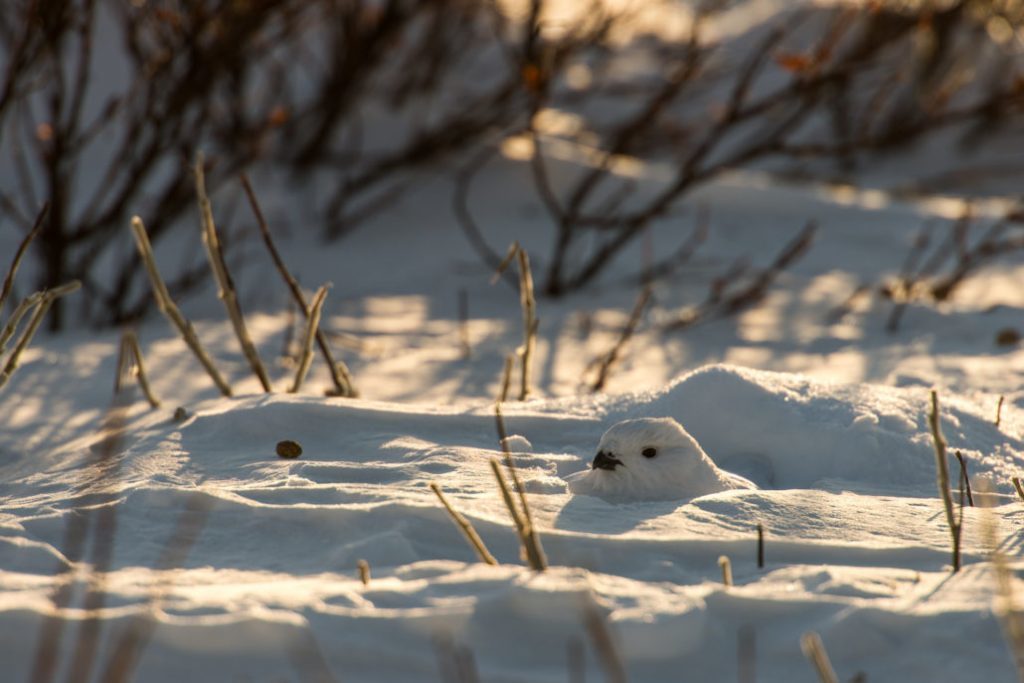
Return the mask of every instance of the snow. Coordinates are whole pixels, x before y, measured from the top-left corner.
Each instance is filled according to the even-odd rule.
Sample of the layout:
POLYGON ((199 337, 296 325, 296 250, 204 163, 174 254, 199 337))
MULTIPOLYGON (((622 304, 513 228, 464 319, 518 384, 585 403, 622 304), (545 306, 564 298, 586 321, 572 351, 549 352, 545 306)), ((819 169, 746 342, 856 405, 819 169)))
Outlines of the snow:
MULTIPOLYGON (((296 190, 253 176, 285 257, 307 288, 333 281, 322 321, 336 351, 353 368, 360 399, 323 398, 330 379, 318 356, 303 394, 285 394, 295 368, 280 353, 290 326, 285 291, 243 219, 222 220, 238 234, 229 254, 252 336, 272 374, 277 393, 259 394, 211 285, 180 303, 237 394, 224 400, 177 336, 155 314, 137 331, 160 408, 110 406, 119 332, 78 330, 36 340, 0 396, 0 658, 3 681, 28 681, 39 652, 68 678, 79 643, 98 637, 92 680, 100 680, 125 634, 143 634, 134 681, 471 681, 453 672, 470 656, 482 682, 566 681, 580 652, 587 681, 605 677, 587 616, 597 610, 632 681, 732 681, 747 666, 761 683, 815 681, 799 643, 804 632, 819 632, 842 681, 862 671, 869 681, 1016 680, 1013 654, 997 617, 997 547, 1019 592, 1024 511, 1010 481, 1024 469, 1024 348, 994 343, 999 330, 1021 327, 1024 267, 1018 254, 980 269, 949 302, 909 305, 899 332, 885 331, 892 304, 870 292, 834 316, 855 290, 895 277, 922 223, 958 219, 967 203, 954 195, 914 198, 888 191, 907 167, 943 170, 955 160, 941 141, 876 167, 863 188, 781 182, 757 171, 734 172, 698 189, 682 209, 624 250, 591 288, 562 300, 540 299, 534 400, 502 404, 508 439, 550 567, 540 574, 527 568, 489 463, 503 457, 493 414, 504 358, 522 342, 518 292, 490 278, 451 216, 451 178, 424 177, 398 203, 340 242, 324 245, 297 229, 320 189, 313 184, 296 190), (620 429, 650 423, 680 426, 688 453, 730 483, 686 492, 664 477, 609 492, 585 483, 621 471, 589 470, 598 451, 621 455, 620 429), (739 257, 761 267, 810 219, 821 227, 808 255, 781 275, 755 307, 681 331, 664 331, 664 322, 705 298, 709 282, 739 257), (665 255, 684 242, 701 207, 708 208, 711 236, 692 262, 654 287, 652 303, 601 394, 589 391, 593 362, 609 350, 629 318, 646 252, 665 255), (963 570, 952 575, 949 534, 936 486, 936 462, 927 416, 931 388, 938 389, 953 476, 961 453, 981 506, 963 508, 963 570), (433 481, 471 523, 500 564, 482 564, 431 491, 433 481), (284 439, 302 444, 298 459, 278 458, 274 446, 284 439), (722 585, 718 557, 730 557, 735 586, 722 585), (470 318, 463 329, 458 310, 459 290, 467 292, 470 318), (758 525, 765 533, 765 567, 756 566, 758 525), (368 585, 359 578, 360 560, 371 568, 368 585)), ((515 238, 527 247, 539 281, 553 234, 530 184, 530 171, 512 144, 475 180, 469 201, 486 239, 500 252, 515 238)), ((545 145, 555 185, 567 182, 587 164, 586 151, 553 139, 545 145)), ((156 247, 162 269, 203 259, 197 233, 156 247)), ((618 170, 647 190, 665 181, 665 166, 631 159, 618 170)), ((997 217, 1011 201, 995 192, 970 204, 979 221, 997 217)), ((757 20, 737 10, 718 31, 740 35, 757 20)), ((236 198, 229 187, 213 197, 214 211, 236 198)), ((764 14, 784 10, 788 3, 755 2, 764 14)), ((0 226, 0 254, 16 240, 0 226)))

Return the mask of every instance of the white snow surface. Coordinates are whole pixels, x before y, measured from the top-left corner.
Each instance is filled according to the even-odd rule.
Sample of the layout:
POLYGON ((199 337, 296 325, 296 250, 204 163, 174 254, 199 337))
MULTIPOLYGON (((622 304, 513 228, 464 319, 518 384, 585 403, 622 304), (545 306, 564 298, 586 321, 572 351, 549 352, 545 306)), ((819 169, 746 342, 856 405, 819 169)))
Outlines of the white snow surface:
MULTIPOLYGON (((109 409, 119 333, 81 330, 36 339, 0 396, 0 681, 29 681, 39 661, 53 665, 53 678, 103 681, 127 634, 141 638, 131 679, 144 682, 469 681, 471 668, 487 683, 575 681, 579 661, 587 681, 605 680, 602 653, 586 624, 596 608, 632 681, 734 681, 752 668, 759 683, 810 683, 818 678, 799 648, 802 633, 819 632, 840 680, 917 682, 1018 680, 999 617, 994 544, 1019 595, 1024 511, 1010 481, 1024 470, 1024 347, 995 345, 997 333, 1024 321, 1024 262, 1017 253, 985 265, 946 303, 909 305, 898 332, 884 330, 893 303, 871 293, 896 274, 923 223, 937 224, 936 243, 968 203, 946 195, 910 200, 878 190, 780 183, 756 172, 736 172, 701 187, 672 215, 622 251, 591 288, 561 300, 539 299, 533 400, 503 404, 508 439, 550 567, 540 574, 527 568, 489 463, 502 457, 493 410, 505 357, 522 342, 518 292, 487 283, 492 273, 469 247, 450 210, 451 177, 425 176, 397 203, 343 240, 327 245, 299 230, 322 187, 291 188, 254 172, 254 181, 286 260, 308 288, 333 280, 321 323, 356 378, 360 399, 323 398, 329 379, 319 356, 301 394, 286 394, 295 367, 279 358, 290 327, 286 293, 246 219, 223 217, 238 191, 229 187, 212 198, 221 226, 236 235, 228 255, 253 337, 279 392, 259 394, 211 284, 180 303, 237 394, 222 399, 178 337, 155 315, 137 330, 160 409, 135 400, 119 420, 109 409), (732 485, 678 493, 665 476, 640 489, 570 491, 570 482, 613 473, 587 471, 617 426, 650 419, 675 422, 732 485), (820 225, 812 250, 778 278, 754 307, 676 333, 663 325, 707 296, 709 283, 739 258, 764 266, 808 219, 820 225), (651 304, 600 394, 590 393, 594 364, 618 339, 638 292, 637 275, 649 254, 672 254, 685 241, 702 206, 709 212, 710 237, 690 263, 654 285, 651 304), (956 478, 961 453, 978 497, 987 484, 991 508, 963 508, 963 569, 951 574, 949 532, 936 484, 936 460, 927 417, 930 388, 938 388, 950 473, 956 478), (428 486, 435 481, 500 563, 482 564, 428 486), (302 444, 297 460, 274 454, 282 439, 302 444), (718 557, 730 557, 735 586, 723 586, 718 557), (765 567, 757 567, 757 525, 765 531, 765 567), (458 320, 458 291, 467 291, 469 320, 458 320), (360 581, 359 561, 369 563, 369 583, 360 581)), ((474 183, 469 202, 486 240, 501 253, 514 238, 527 247, 540 283, 554 235, 533 188, 529 166, 510 153, 486 166, 474 183)), ((941 170, 962 162, 941 139, 882 165, 871 187, 890 187, 906 168, 941 170)), ((586 154, 551 140, 548 172, 557 191, 586 168, 586 154)), ((198 230, 156 250, 168 275, 203 258, 198 230)), ((664 167, 629 159, 628 176, 644 192, 665 183, 664 167)), ((970 207, 980 222, 999 215, 1009 201, 987 192, 970 207)), ((20 237, 0 225, 0 269, 20 237)), ((1021 147, 1016 139, 985 151, 1011 157, 1021 147)), ((787 4, 765 0, 765 12, 787 4)))
MULTIPOLYGON (((1019 529, 1022 512, 1003 486, 994 510, 965 509, 965 569, 952 578, 948 572, 948 538, 933 482, 934 460, 924 417, 925 389, 820 383, 797 376, 717 365, 689 373, 662 390, 580 401, 542 400, 505 407, 508 428, 530 441, 534 452, 514 455, 552 568, 539 575, 524 567, 487 463, 499 456, 490 407, 448 408, 275 394, 199 401, 181 424, 167 410, 134 410, 118 445, 83 437, 47 453, 20 451, 5 440, 0 528, 0 619, 5 627, 0 649, 10 680, 26 679, 56 589, 83 597, 90 575, 67 554, 67 530, 77 523, 112 543, 101 604, 91 616, 73 600, 64 612, 62 663, 92 615, 100 620, 100 655, 147 614, 157 622, 137 668, 137 680, 305 680, 329 672, 339 680, 439 680, 438 650, 469 648, 484 681, 566 680, 567 647, 587 641, 583 615, 588 604, 605 614, 633 679, 735 680, 739 631, 755 633, 758 681, 814 681, 798 647, 799 635, 811 629, 821 632, 838 671, 867 673, 869 680, 942 680, 955 673, 986 671, 988 680, 1013 680, 1013 665, 991 610, 994 581, 979 530, 987 518, 1005 531, 1019 529), (604 428, 638 416, 674 416, 685 422, 717 461, 770 466, 775 478, 758 489, 729 489, 685 500, 617 502, 567 492, 565 477, 590 462, 604 428), (426 486, 434 480, 472 522, 501 565, 481 565, 426 486), (207 513, 182 569, 158 568, 175 528, 207 513), (300 441, 305 452, 297 461, 277 458, 273 444, 286 437, 300 441), (717 556, 730 556, 737 585, 728 589, 718 581, 717 556), (766 528, 766 568, 755 567, 755 526, 766 528), (373 577, 365 587, 354 572, 358 560, 368 561, 373 577), (921 657, 948 649, 956 657, 921 657)), ((1001 483, 1023 463, 1015 413, 997 430, 976 404, 951 400, 942 423, 951 447, 962 451, 977 482, 986 475, 1001 483)), ((1003 541, 1006 552, 1018 552, 1021 537, 1015 531, 1003 541)), ((601 671, 592 652, 585 664, 595 678, 601 671)))

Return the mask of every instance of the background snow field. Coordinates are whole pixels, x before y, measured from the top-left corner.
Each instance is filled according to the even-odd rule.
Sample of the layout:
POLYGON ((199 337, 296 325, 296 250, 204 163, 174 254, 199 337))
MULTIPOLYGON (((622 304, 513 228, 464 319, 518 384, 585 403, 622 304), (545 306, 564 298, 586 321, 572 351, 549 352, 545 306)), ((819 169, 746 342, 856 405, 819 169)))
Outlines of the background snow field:
MULTIPOLYGON (((484 680, 566 681, 568 649, 586 641, 585 614, 593 604, 605 615, 634 680, 735 680, 740 633, 754 634, 758 681, 815 680, 797 645, 804 630, 820 632, 838 671, 850 676, 861 670, 872 680, 970 680, 982 670, 989 680, 1013 680, 1013 665, 991 607, 995 580, 983 541, 982 525, 998 525, 1002 553, 1019 554, 1024 511, 1002 484, 993 510, 965 509, 964 571, 950 576, 948 532, 934 488, 934 457, 925 420, 926 390, 822 383, 791 375, 714 365, 682 377, 662 390, 575 402, 559 400, 506 405, 507 430, 530 441, 532 452, 514 454, 552 568, 537 575, 524 566, 487 462, 497 456, 494 419, 488 408, 448 409, 277 394, 201 401, 184 423, 174 423, 168 409, 134 412, 115 453, 104 460, 93 437, 73 442, 42 457, 22 452, 4 466, 0 548, 2 656, 10 680, 25 680, 53 593, 63 587, 81 598, 89 575, 62 553, 64 531, 77 521, 114 544, 102 586, 105 601, 95 616, 73 607, 65 612, 63 662, 91 615, 101 618, 101 654, 139 617, 151 614, 157 625, 139 663, 138 680, 293 680, 294 664, 325 667, 341 680, 436 680, 439 647, 469 648, 484 680), (772 466, 774 481, 761 481, 762 490, 734 490, 690 500, 616 504, 567 493, 563 477, 587 467, 603 429, 626 417, 677 416, 717 462, 772 466), (481 565, 426 485, 435 480, 476 528, 501 565, 481 565), (156 570, 178 519, 207 514, 182 569, 156 570), (273 445, 283 437, 300 440, 304 453, 297 461, 276 458, 273 445), (736 586, 723 587, 717 563, 719 555, 731 557, 736 586), (766 567, 756 568, 756 524, 766 529, 766 567), (362 585, 354 569, 361 558, 372 567, 369 586, 362 585)), ((1001 482, 1022 465, 1015 410, 997 430, 980 405, 961 399, 949 402, 942 423, 951 447, 963 451, 973 477, 1001 482)), ((592 652, 586 656, 588 675, 599 681, 601 670, 592 652)))
POLYGON ((819 634, 841 683, 1024 683, 1024 501, 1011 482, 1024 474, 1024 294, 1022 3, 733 0, 698 24, 690 0, 604 0, 605 7, 638 10, 633 20, 571 50, 582 1, 550 0, 533 26, 528 2, 291 1, 275 2, 0 2, 0 79, 34 58, 44 66, 0 87, 0 278, 47 196, 54 212, 26 258, 0 320, 54 271, 47 250, 78 234, 64 255, 83 288, 65 299, 63 331, 35 336, 0 395, 0 683, 812 683, 819 678, 800 645, 805 633, 819 634), (718 466, 758 485, 689 499, 612 501, 570 493, 566 479, 589 468, 605 430, 626 419, 673 417, 718 466), (506 360, 525 344, 516 266, 492 284, 496 263, 514 241, 530 259, 537 295, 530 400, 518 401, 519 366, 502 410, 512 452, 549 567, 529 569, 491 466, 503 457, 494 414, 506 360), (266 249, 237 172, 246 170, 282 258, 306 295, 331 282, 319 328, 352 373, 359 398, 325 397, 332 378, 319 354, 300 393, 291 393, 303 320, 266 249), (242 353, 208 270, 192 192, 194 148, 205 147, 211 207, 245 320, 275 390, 264 393, 242 353), (156 262, 234 396, 224 399, 175 331, 159 315, 129 227, 134 213, 150 227, 156 262), (937 390, 956 515, 962 515, 962 568, 955 574, 928 413, 931 389, 937 390), (113 397, 121 332, 112 321, 133 323, 159 408, 151 409, 133 386, 113 397), (61 34, 82 22, 31 15, 49 5, 98 10, 91 42, 61 34), (498 561, 483 563, 430 487, 434 482, 498 561), (21 28, 38 25, 66 37, 63 63, 48 38, 20 41, 21 28), (963 457, 978 507, 959 505, 957 452, 963 457), (74 85, 75 58, 97 87, 60 99, 52 89, 74 85), (561 261, 560 238, 576 190, 579 227, 561 261), (566 72, 547 84, 543 73, 553 46, 566 49, 566 72), (641 227, 592 272, 585 267, 630 226, 641 227), (65 115, 50 108, 80 109, 79 138, 62 137, 65 115), (863 136, 849 153, 816 156, 814 150, 863 136), (428 8, 411 24, 388 28, 401 8, 428 8), (948 298, 935 294, 944 276, 966 275, 948 298), (365 61, 330 39, 372 46, 365 61), (144 17, 129 47, 121 18, 144 17), (299 458, 277 456, 283 440, 302 445, 299 458), (800 235, 798 254, 779 267, 780 254, 800 235), (656 199, 675 186, 686 188, 660 208, 656 199), (734 585, 725 585, 720 558, 728 558, 734 585), (197 102, 190 78, 210 83, 197 102), (905 140, 920 120, 930 135, 905 140))

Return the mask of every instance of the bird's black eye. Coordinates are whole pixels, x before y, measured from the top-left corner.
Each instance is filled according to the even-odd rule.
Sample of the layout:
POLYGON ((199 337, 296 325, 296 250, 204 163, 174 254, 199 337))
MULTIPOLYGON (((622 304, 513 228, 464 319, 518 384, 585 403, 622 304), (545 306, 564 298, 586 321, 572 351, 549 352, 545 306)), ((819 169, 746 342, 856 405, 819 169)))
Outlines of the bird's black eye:
POLYGON ((642 455, 648 458, 654 458, 657 454, 657 450, 652 447, 647 447, 642 450, 642 455))

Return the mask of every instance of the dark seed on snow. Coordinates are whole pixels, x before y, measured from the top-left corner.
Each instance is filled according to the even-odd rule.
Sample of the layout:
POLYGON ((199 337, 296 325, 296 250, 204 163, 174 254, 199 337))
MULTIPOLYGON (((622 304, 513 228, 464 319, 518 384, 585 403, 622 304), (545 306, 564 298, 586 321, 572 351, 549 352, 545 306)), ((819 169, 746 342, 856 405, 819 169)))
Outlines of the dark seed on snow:
POLYGON ((276 448, 276 452, 278 456, 289 459, 298 458, 302 453, 302 448, 297 442, 289 440, 284 440, 277 443, 276 448))

